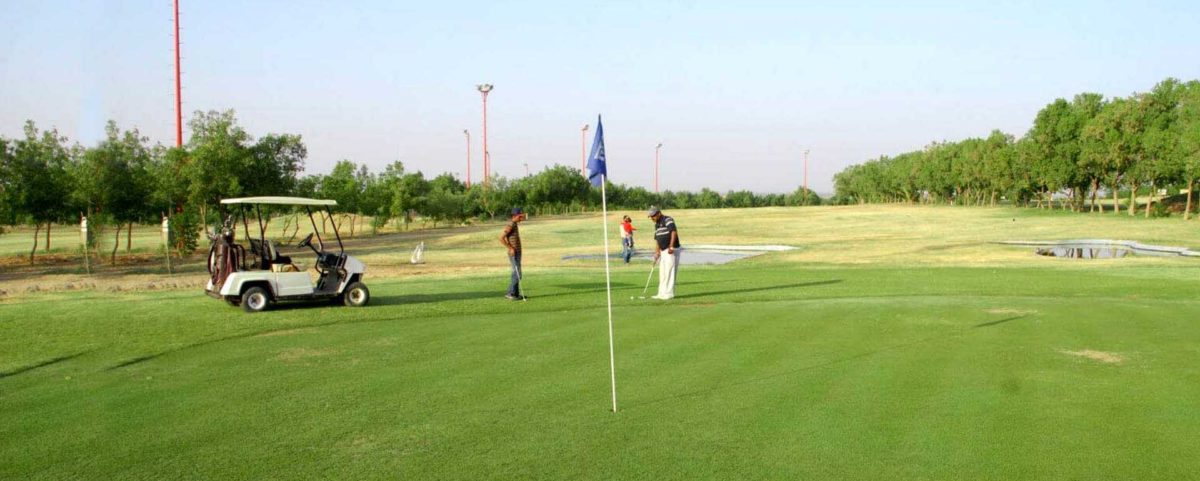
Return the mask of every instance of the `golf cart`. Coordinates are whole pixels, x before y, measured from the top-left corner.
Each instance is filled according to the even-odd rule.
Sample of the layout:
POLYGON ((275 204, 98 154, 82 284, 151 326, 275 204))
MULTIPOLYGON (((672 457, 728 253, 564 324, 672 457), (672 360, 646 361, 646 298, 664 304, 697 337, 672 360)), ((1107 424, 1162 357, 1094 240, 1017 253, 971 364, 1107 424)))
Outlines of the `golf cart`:
POLYGON ((321 216, 321 208, 332 218, 330 207, 336 205, 336 201, 293 197, 248 197, 221 200, 221 204, 237 208, 226 219, 220 232, 209 236, 212 242, 208 258, 209 281, 206 287, 206 294, 235 306, 239 305, 247 312, 258 312, 266 309, 271 303, 283 301, 336 300, 347 306, 365 306, 369 299, 369 291, 362 281, 366 266, 360 261, 346 254, 335 223, 333 228, 338 247, 337 251, 326 250, 315 222, 313 208, 321 216), (307 270, 298 267, 290 257, 281 255, 275 243, 266 237, 262 205, 304 206, 314 231, 299 242, 295 247, 311 249, 315 255, 315 282, 307 270), (247 215, 252 208, 259 230, 258 238, 251 238, 247 215), (240 212, 246 245, 236 243, 236 216, 240 212))

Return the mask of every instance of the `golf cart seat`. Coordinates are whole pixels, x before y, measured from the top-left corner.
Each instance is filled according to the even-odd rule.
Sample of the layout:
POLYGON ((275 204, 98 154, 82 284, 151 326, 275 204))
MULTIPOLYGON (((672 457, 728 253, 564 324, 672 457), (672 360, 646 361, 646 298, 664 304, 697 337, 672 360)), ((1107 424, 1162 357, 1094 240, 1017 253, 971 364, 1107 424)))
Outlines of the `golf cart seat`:
POLYGON ((281 256, 275 244, 270 240, 266 240, 265 243, 255 239, 250 239, 251 248, 251 252, 262 259, 260 267, 263 270, 282 271, 281 267, 290 267, 294 270, 298 270, 289 256, 281 256))

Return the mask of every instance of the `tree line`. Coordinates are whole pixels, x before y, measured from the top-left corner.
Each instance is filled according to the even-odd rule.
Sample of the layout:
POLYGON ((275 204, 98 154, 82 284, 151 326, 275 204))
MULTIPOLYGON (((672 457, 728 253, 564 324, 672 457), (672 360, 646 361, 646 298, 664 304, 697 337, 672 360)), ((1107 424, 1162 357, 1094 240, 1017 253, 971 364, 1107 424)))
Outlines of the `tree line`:
MULTIPOLYGON (((77 224, 83 215, 89 219, 88 249, 100 257, 99 234, 113 235, 109 259, 115 263, 123 232, 126 250, 131 249, 133 224, 156 224, 164 216, 170 217, 175 252, 190 253, 196 249, 202 234, 226 215, 219 199, 244 196, 287 195, 335 199, 339 204, 336 218, 322 218, 322 230, 335 223, 350 236, 390 224, 405 229, 417 218, 435 223, 460 223, 500 216, 516 205, 536 215, 586 211, 598 208, 601 194, 576 170, 558 164, 535 174, 513 179, 497 176, 469 187, 449 172, 429 178, 396 160, 377 173, 350 160, 340 160, 328 174, 303 175, 308 152, 300 135, 268 133, 256 139, 238 124, 234 111, 196 112, 189 122, 191 137, 182 148, 151 144, 137 129, 122 130, 113 120, 106 124, 105 137, 92 147, 72 143, 55 129, 41 130, 30 120, 25 125, 23 138, 0 138, 0 226, 32 225, 34 229, 30 263, 40 248, 50 251, 53 224, 77 224)), ((649 192, 645 188, 608 183, 609 207, 617 209, 643 209, 652 204, 667 208, 726 208, 820 204, 821 198, 801 188, 790 194, 759 194, 743 190, 720 194, 713 190, 649 192)), ((275 210, 270 213, 282 216, 287 211, 275 210)))
POLYGON ((986 138, 971 138, 955 142, 933 142, 921 150, 882 157, 842 169, 834 178, 836 203, 918 202, 975 205, 995 205, 1001 199, 1016 205, 1050 208, 1056 197, 1064 208, 1104 212, 1104 204, 1097 201, 1098 196, 1112 196, 1112 212, 1135 213, 1138 190, 1150 192, 1150 199, 1145 204, 1145 215, 1149 217, 1157 189, 1187 190, 1185 217, 1190 217, 1196 180, 1200 177, 1200 81, 1183 82, 1170 78, 1156 84, 1151 91, 1107 99, 1096 93, 1080 93, 1069 100, 1058 98, 1039 111, 1029 131, 1019 139, 995 129, 986 138))

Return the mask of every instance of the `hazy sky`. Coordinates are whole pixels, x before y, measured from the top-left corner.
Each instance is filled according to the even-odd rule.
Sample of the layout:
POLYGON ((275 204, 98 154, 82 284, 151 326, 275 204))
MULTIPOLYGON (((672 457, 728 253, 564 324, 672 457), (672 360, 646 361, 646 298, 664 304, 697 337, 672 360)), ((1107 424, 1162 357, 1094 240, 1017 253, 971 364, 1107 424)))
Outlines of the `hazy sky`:
MULTIPOLYGON (((310 150, 308 172, 327 172, 337 160, 347 158, 378 170, 396 158, 426 174, 450 171, 462 176, 465 166, 464 128, 472 131, 476 181, 480 174, 480 98, 473 85, 489 81, 497 86, 489 99, 489 141, 495 173, 512 177, 556 163, 577 166, 580 160, 579 127, 604 114, 610 175, 617 182, 652 186, 654 144, 663 141, 661 185, 665 189, 746 188, 762 192, 792 191, 801 183, 803 149, 811 149, 810 185, 821 193, 832 190, 832 174, 851 163, 922 147, 930 141, 985 135, 994 127, 1020 136, 1040 108, 1055 98, 1089 90, 1115 96, 1146 90, 1165 77, 1200 78, 1200 2, 1048 2, 808 2, 684 1, 638 2, 266 1, 182 0, 185 111, 233 108, 250 133, 284 132, 302 134, 310 150)), ((10 0, 0 5, 0 135, 17 136, 26 118, 88 144, 100 137, 106 119, 140 129, 155 142, 174 143, 170 1, 64 1, 10 0)))

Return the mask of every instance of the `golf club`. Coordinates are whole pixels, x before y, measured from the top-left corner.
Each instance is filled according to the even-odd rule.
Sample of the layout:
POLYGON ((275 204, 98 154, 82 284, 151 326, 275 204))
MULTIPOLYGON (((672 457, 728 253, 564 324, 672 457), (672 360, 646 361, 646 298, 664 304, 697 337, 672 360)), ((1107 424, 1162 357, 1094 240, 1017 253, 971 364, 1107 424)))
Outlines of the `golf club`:
MULTIPOLYGON (((658 262, 657 258, 652 264, 652 267, 649 274, 641 296, 638 298, 645 299, 645 295, 648 289, 649 284, 654 272, 658 262)), ((630 299, 633 299, 632 295, 630 299)))
POLYGON ((518 268, 516 272, 518 279, 517 286, 519 295, 522 302, 526 302, 528 297, 524 288, 523 283, 522 269, 518 268))

